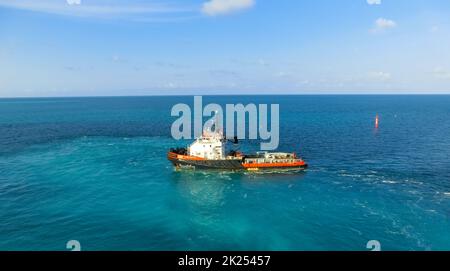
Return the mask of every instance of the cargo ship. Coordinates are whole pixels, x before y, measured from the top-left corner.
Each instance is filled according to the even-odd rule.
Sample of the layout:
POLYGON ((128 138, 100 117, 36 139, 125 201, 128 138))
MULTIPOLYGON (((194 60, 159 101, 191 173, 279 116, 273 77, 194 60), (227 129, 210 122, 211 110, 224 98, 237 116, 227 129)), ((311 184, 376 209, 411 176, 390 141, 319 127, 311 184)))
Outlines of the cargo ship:
MULTIPOLYGON (((204 134, 187 147, 177 148, 173 148, 168 152, 167 157, 172 163, 177 168, 206 169, 233 170, 247 170, 251 171, 275 169, 302 170, 307 168, 307 163, 301 158, 294 153, 274 152, 258 152, 254 154, 244 154, 238 151, 232 150, 227 153, 226 145, 229 140, 225 138, 219 133, 217 134, 204 134)), ((237 137, 234 137, 233 141, 234 145, 238 143, 237 137)))

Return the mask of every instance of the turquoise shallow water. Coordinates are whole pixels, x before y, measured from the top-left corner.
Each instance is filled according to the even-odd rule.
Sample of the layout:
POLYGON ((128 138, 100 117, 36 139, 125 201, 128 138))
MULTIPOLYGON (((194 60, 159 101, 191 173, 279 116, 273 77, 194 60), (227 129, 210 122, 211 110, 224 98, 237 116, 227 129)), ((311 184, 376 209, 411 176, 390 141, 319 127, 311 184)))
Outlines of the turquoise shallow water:
MULTIPOLYGON (((193 98, 187 97, 144 97, 40 99, 0 99, 0 250, 65 250, 66 241, 73 239, 79 240, 84 250, 364 250, 368 240, 379 240, 383 250, 450 250, 450 96, 272 96, 206 97, 204 102, 229 103, 279 103, 281 115, 280 150, 299 152, 311 165, 305 173, 234 173, 215 171, 175 171, 166 159, 166 149, 182 144, 170 138, 171 106, 179 102, 192 103, 193 98), (376 112, 380 115, 380 128, 375 130, 372 123, 376 112)), ((247 142, 242 145, 243 150, 257 150, 258 142, 247 142)))

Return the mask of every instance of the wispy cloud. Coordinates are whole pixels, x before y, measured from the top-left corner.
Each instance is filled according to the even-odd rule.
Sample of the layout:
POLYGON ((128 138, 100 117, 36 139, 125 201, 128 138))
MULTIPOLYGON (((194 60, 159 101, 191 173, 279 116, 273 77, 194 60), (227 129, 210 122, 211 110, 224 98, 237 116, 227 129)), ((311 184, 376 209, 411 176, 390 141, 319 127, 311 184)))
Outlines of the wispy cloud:
POLYGON ((431 27, 430 30, 431 33, 435 33, 439 32, 439 26, 435 25, 431 27))
POLYGON ((211 16, 221 15, 226 14, 253 7, 255 3, 255 0, 209 0, 203 4, 202 11, 205 14, 211 16))
POLYGON ((126 63, 127 61, 127 60, 120 56, 116 54, 111 57, 111 61, 115 63, 126 63))
POLYGON ((241 75, 237 72, 232 70, 215 69, 213 70, 209 70, 209 74, 215 76, 226 77, 239 78, 240 76, 241 75))
POLYGON ((66 0, 67 4, 72 5, 80 5, 81 4, 81 0, 66 0))
POLYGON ((132 0, 128 1, 120 0, 91 0, 87 1, 77 0, 42 0, 38 1, 34 0, 0 0, 0 6, 8 8, 47 13, 59 15, 83 17, 106 18, 142 19, 148 18, 190 13, 195 12, 195 7, 184 6, 159 2, 152 1, 132 0))
POLYGON ((375 33, 380 32, 382 32, 388 29, 395 28, 397 25, 398 24, 394 21, 389 19, 383 18, 379 18, 375 21, 375 25, 371 30, 371 32, 375 33))
POLYGON ((381 0, 367 0, 367 3, 370 5, 381 5, 381 0))
POLYGON ((374 80, 381 81, 387 81, 391 79, 392 77, 390 73, 381 71, 375 71, 373 72, 369 72, 368 74, 369 78, 374 80))
POLYGON ((433 71, 433 74, 435 78, 440 79, 450 79, 450 71, 443 69, 445 68, 440 67, 436 67, 433 71))
POLYGON ((265 67, 269 66, 269 62, 262 58, 256 59, 241 59, 234 58, 230 59, 230 61, 235 64, 252 66, 256 66, 265 67))

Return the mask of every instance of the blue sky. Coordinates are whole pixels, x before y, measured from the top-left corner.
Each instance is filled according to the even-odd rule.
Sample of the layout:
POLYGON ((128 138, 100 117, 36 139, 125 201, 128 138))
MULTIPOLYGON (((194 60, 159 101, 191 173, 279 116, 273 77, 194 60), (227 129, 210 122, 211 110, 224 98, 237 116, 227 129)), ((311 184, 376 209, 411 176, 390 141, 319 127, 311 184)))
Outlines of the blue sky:
POLYGON ((180 0, 165 1, 143 0, 0 0, 0 97, 184 94, 286 93, 291 94, 318 93, 450 93, 450 0, 310 0, 306 1, 294 0, 273 1, 265 0, 180 0))

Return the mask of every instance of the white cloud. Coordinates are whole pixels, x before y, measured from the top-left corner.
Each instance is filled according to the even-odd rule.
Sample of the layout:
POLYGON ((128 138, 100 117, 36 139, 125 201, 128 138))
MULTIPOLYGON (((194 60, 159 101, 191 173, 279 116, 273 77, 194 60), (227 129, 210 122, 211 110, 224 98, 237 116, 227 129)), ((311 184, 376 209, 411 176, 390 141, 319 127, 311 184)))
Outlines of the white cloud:
POLYGON ((122 62, 123 60, 120 56, 116 55, 113 55, 111 59, 112 59, 112 61, 117 63, 118 62, 122 62))
POLYGON ((388 19, 383 18, 378 18, 375 22, 375 24, 374 29, 373 27, 371 31, 374 32, 381 32, 388 29, 393 28, 394 28, 398 25, 397 24, 395 21, 388 19))
POLYGON ((292 74, 287 72, 281 71, 274 74, 276 75, 274 76, 279 77, 287 77, 291 75, 292 74))
POLYGON ((369 78, 379 81, 387 81, 391 79, 391 77, 392 77, 390 73, 381 71, 377 71, 373 72, 369 72, 369 78))
POLYGON ((259 59, 258 59, 256 63, 261 66, 268 66, 268 65, 267 61, 261 58, 259 59))
POLYGON ((435 33, 439 31, 439 26, 435 25, 431 27, 430 30, 431 33, 435 33))
POLYGON ((380 18, 376 20, 376 26, 382 28, 391 28, 396 26, 398 24, 392 20, 387 19, 383 18, 380 18))
POLYGON ((66 0, 67 4, 72 5, 80 5, 81 4, 81 0, 66 0))
POLYGON ((236 11, 245 9, 250 8, 255 5, 255 0, 210 0, 206 2, 205 2, 202 7, 202 12, 207 15, 212 16, 230 13, 236 11))
POLYGON ((242 65, 267 67, 268 66, 270 66, 270 63, 266 60, 262 58, 256 59, 238 59, 232 58, 234 59, 230 59, 232 63, 242 65))
POLYGON ((367 3, 370 5, 380 5, 381 4, 381 0, 367 0, 367 3))
POLYGON ((110 2, 112 1, 96 0, 85 1, 79 0, 68 0, 64 1, 46 0, 17 0, 13 1, 9 0, 0 0, 0 7, 46 13, 59 15, 84 17, 107 18, 125 18, 134 20, 143 19, 157 16, 172 15, 190 12, 192 13, 196 10, 191 7, 181 6, 173 4, 167 4, 156 1, 148 1, 146 2, 137 0, 110 2))
POLYGON ((178 84, 173 82, 169 82, 165 84, 164 87, 166 88, 173 89, 178 88, 178 84))
POLYGON ((438 79, 450 79, 450 71, 446 70, 441 67, 436 67, 433 71, 434 76, 438 79))

